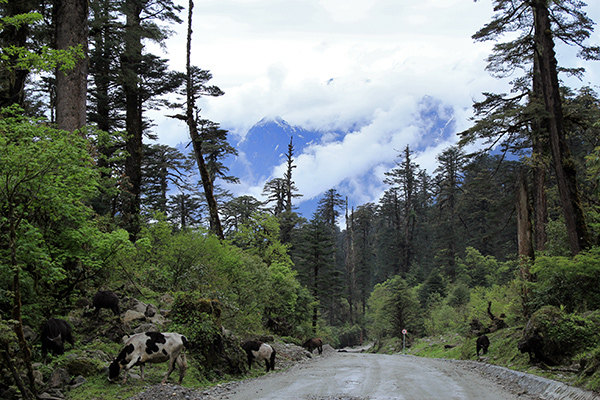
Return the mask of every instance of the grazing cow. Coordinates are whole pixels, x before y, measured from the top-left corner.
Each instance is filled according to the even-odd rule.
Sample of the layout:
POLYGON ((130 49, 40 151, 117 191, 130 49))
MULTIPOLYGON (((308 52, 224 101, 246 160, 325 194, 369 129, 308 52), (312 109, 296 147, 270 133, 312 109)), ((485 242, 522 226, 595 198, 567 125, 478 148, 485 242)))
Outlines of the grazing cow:
POLYGON ((276 351, 268 344, 258 341, 250 340, 252 341, 247 341, 242 344, 242 347, 245 351, 247 355, 249 369, 251 369, 252 360, 255 359, 259 362, 262 360, 265 360, 266 372, 269 372, 269 370, 274 370, 275 364, 276 351))
POLYGON ((301 346, 305 348, 312 354, 312 352, 315 348, 318 349, 318 353, 322 355, 322 347, 323 343, 322 339, 318 338, 312 338, 308 340, 301 346))
POLYGON ((119 376, 122 368, 126 371, 123 383, 127 382, 127 371, 136 365, 140 365, 141 379, 144 380, 144 365, 146 362, 153 363, 159 363, 168 361, 169 367, 166 375, 162 381, 164 385, 177 364, 180 372, 179 385, 182 381, 188 364, 183 350, 188 347, 188 342, 186 337, 177 333, 146 332, 133 335, 126 339, 122 350, 109 366, 109 381, 115 381, 119 376))
POLYGON ((120 311, 119 306, 119 298, 114 292, 110 291, 98 291, 94 296, 92 305, 95 309, 96 316, 98 316, 101 308, 111 309, 114 315, 119 315, 120 311))
POLYGON ((74 343, 71 326, 65 321, 61 319, 51 318, 43 324, 41 331, 41 341, 42 345, 41 349, 43 358, 45 359, 48 351, 56 355, 62 355, 64 352, 64 342, 69 342, 73 347, 74 343))
POLYGON ((544 362, 551 365, 554 363, 544 354, 544 341, 542 337, 536 332, 532 333, 519 341, 517 346, 520 352, 523 353, 527 352, 529 354, 529 358, 530 362, 544 362))
POLYGON ((486 335, 482 335, 477 338, 476 344, 476 348, 477 356, 479 356, 480 352, 481 350, 483 354, 487 354, 490 343, 489 339, 486 335))

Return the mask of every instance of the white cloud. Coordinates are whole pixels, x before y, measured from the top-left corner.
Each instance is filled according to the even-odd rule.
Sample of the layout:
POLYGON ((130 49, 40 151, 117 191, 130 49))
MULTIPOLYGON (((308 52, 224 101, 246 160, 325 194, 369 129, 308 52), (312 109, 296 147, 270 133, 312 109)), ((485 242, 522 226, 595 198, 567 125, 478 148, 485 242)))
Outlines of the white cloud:
MULTIPOLYGON (((441 107, 451 107, 456 131, 468 128, 473 98, 481 98, 482 91, 506 91, 506 82, 493 78, 484 70, 491 43, 474 43, 470 36, 489 21, 492 14, 492 0, 474 2, 462 0, 425 0, 417 2, 389 0, 204 0, 195 4, 194 15, 193 58, 195 64, 211 71, 214 77, 212 82, 226 91, 223 97, 202 99, 201 104, 203 115, 242 137, 251 126, 264 117, 280 116, 291 124, 326 131, 361 126, 343 138, 315 145, 296 157, 295 181, 306 200, 340 183, 364 200, 380 191, 376 184, 363 188, 356 179, 366 176, 380 176, 407 144, 414 148, 419 145, 428 122, 419 119, 419 104, 425 96, 441 101, 441 107)), ((182 71, 185 63, 185 23, 167 45, 173 67, 182 71)), ((159 121, 158 133, 163 143, 174 144, 186 139, 185 125, 159 121)), ((431 173, 435 168, 435 156, 455 139, 443 138, 417 155, 417 162, 431 173)), ((599 84, 600 68, 586 63, 589 71, 583 83, 599 84)), ((245 182, 238 190, 260 197, 263 186, 245 182)), ((592 19, 600 20, 600 4, 592 4, 587 10, 592 19)), ((574 65, 572 52, 565 52, 564 61, 574 65)), ((600 43, 600 33, 595 32, 591 42, 600 43)), ((282 176, 282 166, 272 176, 282 176)))

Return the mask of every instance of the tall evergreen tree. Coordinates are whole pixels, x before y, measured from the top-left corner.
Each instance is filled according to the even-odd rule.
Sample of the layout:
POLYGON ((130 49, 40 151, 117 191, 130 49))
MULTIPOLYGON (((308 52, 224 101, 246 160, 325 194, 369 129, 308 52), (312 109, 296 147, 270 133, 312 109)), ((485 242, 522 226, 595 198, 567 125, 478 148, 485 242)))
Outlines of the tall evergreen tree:
POLYGON ((384 182, 396 188, 400 196, 401 206, 401 217, 402 223, 401 232, 398 232, 398 236, 402 238, 402 250, 399 273, 402 277, 408 272, 414 253, 414 243, 413 243, 417 217, 415 201, 416 193, 416 183, 418 172, 418 166, 411 160, 412 154, 407 144, 400 161, 401 162, 397 162, 397 167, 386 173, 386 178, 384 182))
POLYGON ((182 190, 187 188, 187 179, 192 167, 190 161, 181 152, 176 149, 166 145, 155 144, 155 145, 144 145, 144 157, 142 167, 142 204, 147 212, 159 211, 167 215, 168 193, 170 184, 182 190))
POLYGON ((204 207, 198 194, 192 193, 180 192, 180 193, 170 196, 167 204, 169 212, 168 219, 182 230, 185 230, 186 228, 200 224, 202 220, 202 215, 204 207))
POLYGON ((437 156, 439 164, 435 175, 437 189, 436 194, 439 213, 439 225, 438 230, 440 251, 439 259, 449 277, 454 280, 456 274, 456 265, 455 260, 460 248, 460 242, 459 227, 467 228, 458 213, 458 200, 462 178, 464 162, 464 153, 457 147, 450 147, 437 156))
POLYGON ((128 180, 123 213, 125 227, 134 240, 140 228, 139 218, 142 175, 141 169, 143 154, 143 135, 144 131, 143 114, 144 93, 142 84, 144 74, 142 68, 154 57, 145 57, 143 50, 143 40, 153 40, 160 43, 166 38, 165 32, 156 21, 181 23, 177 13, 183 8, 173 4, 172 0, 160 0, 149 2, 142 0, 124 0, 122 11, 126 19, 123 34, 124 45, 121 60, 120 78, 124 94, 125 106, 125 128, 127 135, 125 147, 127 152, 127 157, 125 161, 125 173, 128 180))
POLYGON ((298 258, 296 265, 300 273, 300 277, 311 292, 312 296, 321 304, 315 304, 313 308, 312 325, 314 335, 317 331, 317 325, 319 318, 319 308, 323 309, 328 297, 331 296, 331 280, 330 275, 333 268, 333 261, 334 243, 332 239, 330 227, 318 214, 315 214, 309 223, 302 228, 302 246, 297 249, 298 258))

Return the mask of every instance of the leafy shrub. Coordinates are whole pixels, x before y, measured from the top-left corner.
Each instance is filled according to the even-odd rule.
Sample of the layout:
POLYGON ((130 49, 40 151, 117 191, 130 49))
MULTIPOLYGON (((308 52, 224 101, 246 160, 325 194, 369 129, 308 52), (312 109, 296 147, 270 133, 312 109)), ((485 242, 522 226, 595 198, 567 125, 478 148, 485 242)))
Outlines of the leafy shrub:
POLYGON ((599 337, 598 333, 600 328, 597 318, 584 317, 580 315, 567 313, 562 309, 551 306, 544 306, 533 314, 525 329, 524 336, 529 336, 536 332, 543 338, 543 351, 545 356, 555 362, 558 363, 573 356, 597 343, 599 337))
POLYGON ((533 310, 547 304, 564 308, 570 312, 582 312, 600 308, 600 247, 595 247, 587 251, 583 251, 574 257, 538 257, 531 270, 537 279, 532 288, 531 303, 533 310))
POLYGON ((219 301, 204 298, 200 292, 177 292, 171 311, 172 324, 171 329, 186 336, 189 341, 193 356, 193 363, 205 377, 211 379, 219 377, 224 374, 240 374, 244 369, 244 356, 237 340, 222 334, 221 317, 221 307, 219 301))

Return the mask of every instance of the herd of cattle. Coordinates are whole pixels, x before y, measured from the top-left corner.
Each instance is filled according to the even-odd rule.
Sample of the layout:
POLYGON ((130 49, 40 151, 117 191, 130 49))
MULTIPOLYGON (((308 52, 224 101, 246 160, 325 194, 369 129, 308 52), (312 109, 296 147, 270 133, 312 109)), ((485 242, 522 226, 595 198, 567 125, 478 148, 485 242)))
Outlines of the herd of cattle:
MULTIPOLYGON (((185 336, 175 332, 144 332, 128 336, 125 340, 123 348, 108 367, 108 377, 111 382, 118 380, 122 370, 126 371, 123 383, 127 381, 127 371, 136 365, 140 366, 140 378, 144 380, 144 367, 146 363, 159 363, 168 362, 168 370, 161 383, 165 383, 177 365, 179 372, 179 383, 181 384, 187 368, 185 349, 189 347, 189 342, 185 336)), ((45 360, 48 352, 57 355, 64 354, 66 342, 74 346, 74 340, 71 326, 64 320, 50 317, 43 325, 41 329, 41 346, 42 356, 45 360)), ((269 344, 254 340, 242 342, 241 346, 247 356, 249 370, 253 361, 259 362, 264 360, 267 373, 275 368, 276 351, 269 344)), ((116 315, 120 313, 118 296, 110 291, 100 291, 94 296, 92 305, 97 316, 102 308, 109 309, 116 315)), ((315 348, 321 355, 323 342, 318 338, 310 338, 303 345, 311 354, 315 348)))
MULTIPOLYGON (((123 383, 127 381, 127 371, 133 367, 139 364, 141 380, 144 379, 144 363, 157 363, 168 362, 168 370, 162 381, 164 384, 177 365, 179 372, 179 383, 181 383, 187 368, 185 349, 189 347, 188 338, 178 333, 144 332, 129 336, 125 339, 124 346, 108 368, 109 381, 117 381, 122 370, 126 371, 123 383)), ((64 354, 65 341, 75 346, 71 326, 63 319, 51 318, 43 324, 41 331, 41 344, 42 358, 46 358, 48 352, 58 355, 64 354)), ((276 351, 269 344, 254 340, 242 342, 241 346, 247 356, 249 370, 253 361, 259 362, 264 360, 267 373, 275 368, 276 351)), ((118 295, 111 291, 98 291, 93 299, 94 314, 98 315, 101 309, 108 309, 118 316, 120 312, 118 295)), ((476 350, 477 356, 487 353, 490 343, 489 338, 485 335, 480 335, 476 341, 476 350)), ((321 355, 324 347, 321 338, 310 338, 303 345, 311 354, 316 348, 321 355)), ((528 343, 519 343, 519 349, 523 352, 531 352, 528 343)))

